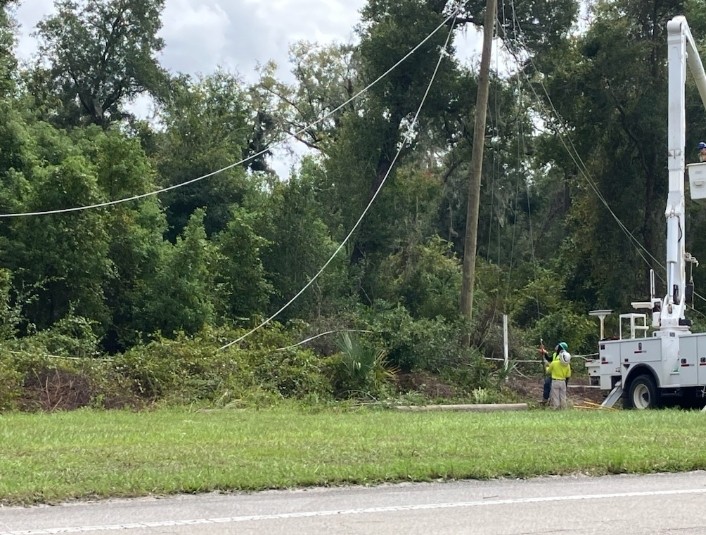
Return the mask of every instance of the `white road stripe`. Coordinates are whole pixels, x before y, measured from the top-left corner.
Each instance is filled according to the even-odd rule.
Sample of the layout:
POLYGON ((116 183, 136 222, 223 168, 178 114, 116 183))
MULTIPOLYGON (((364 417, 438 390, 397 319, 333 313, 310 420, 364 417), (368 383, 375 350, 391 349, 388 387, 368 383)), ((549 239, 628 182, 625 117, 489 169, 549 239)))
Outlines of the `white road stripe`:
POLYGON ((206 519, 172 520, 153 522, 132 523, 108 525, 65 527, 0 532, 0 535, 49 535, 82 533, 96 531, 115 531, 137 529, 231 523, 332 516, 422 510, 493 506, 500 505, 568 501, 591 500, 614 498, 635 497, 666 496, 693 494, 706 494, 706 487, 697 489, 687 489, 599 494, 586 495, 480 500, 465 502, 409 505, 378 507, 342 510, 300 512, 263 515, 253 515, 206 519))

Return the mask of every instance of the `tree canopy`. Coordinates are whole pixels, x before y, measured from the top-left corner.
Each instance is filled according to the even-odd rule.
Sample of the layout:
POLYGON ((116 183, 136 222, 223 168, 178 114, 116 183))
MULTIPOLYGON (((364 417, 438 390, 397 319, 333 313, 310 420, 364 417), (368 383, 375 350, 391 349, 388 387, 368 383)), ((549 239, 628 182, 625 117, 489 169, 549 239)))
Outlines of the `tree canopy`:
POLYGON ((39 22, 36 33, 40 40, 40 58, 35 79, 46 84, 45 91, 57 97, 57 114, 62 121, 71 125, 84 121, 104 127, 127 116, 126 104, 139 95, 148 92, 158 96, 165 75, 155 56, 164 46, 164 41, 156 35, 161 27, 161 13, 165 0, 58 0, 54 3, 58 13, 39 22))

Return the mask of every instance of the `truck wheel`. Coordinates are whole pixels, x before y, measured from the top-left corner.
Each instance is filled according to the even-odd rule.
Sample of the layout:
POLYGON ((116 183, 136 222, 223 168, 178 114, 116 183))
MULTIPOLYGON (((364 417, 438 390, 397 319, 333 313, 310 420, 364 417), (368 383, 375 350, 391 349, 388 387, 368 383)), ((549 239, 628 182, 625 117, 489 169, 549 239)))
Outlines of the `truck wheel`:
POLYGON ((640 375, 633 380, 630 384, 624 404, 625 408, 641 410, 659 408, 659 395, 655 383, 651 376, 647 375, 640 375))

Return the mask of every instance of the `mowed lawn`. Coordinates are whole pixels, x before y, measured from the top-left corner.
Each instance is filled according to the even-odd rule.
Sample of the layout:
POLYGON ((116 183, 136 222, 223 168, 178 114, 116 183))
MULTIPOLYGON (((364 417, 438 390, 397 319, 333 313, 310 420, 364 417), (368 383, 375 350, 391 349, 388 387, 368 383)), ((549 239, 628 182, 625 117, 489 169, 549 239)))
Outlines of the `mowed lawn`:
POLYGON ((119 497, 221 490, 254 490, 317 485, 370 484, 385 482, 472 478, 525 477, 547 474, 682 471, 706 468, 706 413, 674 410, 650 411, 546 411, 477 413, 463 412, 408 412, 367 408, 352 410, 287 406, 255 410, 213 410, 161 409, 150 412, 102 411, 87 410, 45 414, 0 414, 0 503, 50 503, 78 498, 119 497))

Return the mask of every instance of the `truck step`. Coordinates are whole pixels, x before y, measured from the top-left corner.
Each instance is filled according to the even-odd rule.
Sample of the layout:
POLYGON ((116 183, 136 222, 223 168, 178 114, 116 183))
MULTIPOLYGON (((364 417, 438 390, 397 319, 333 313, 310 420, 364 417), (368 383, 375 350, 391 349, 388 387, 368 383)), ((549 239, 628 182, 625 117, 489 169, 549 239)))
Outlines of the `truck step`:
POLYGON ((608 395, 601 405, 601 407, 612 408, 615 403, 621 398, 623 391, 621 383, 619 381, 608 395))

